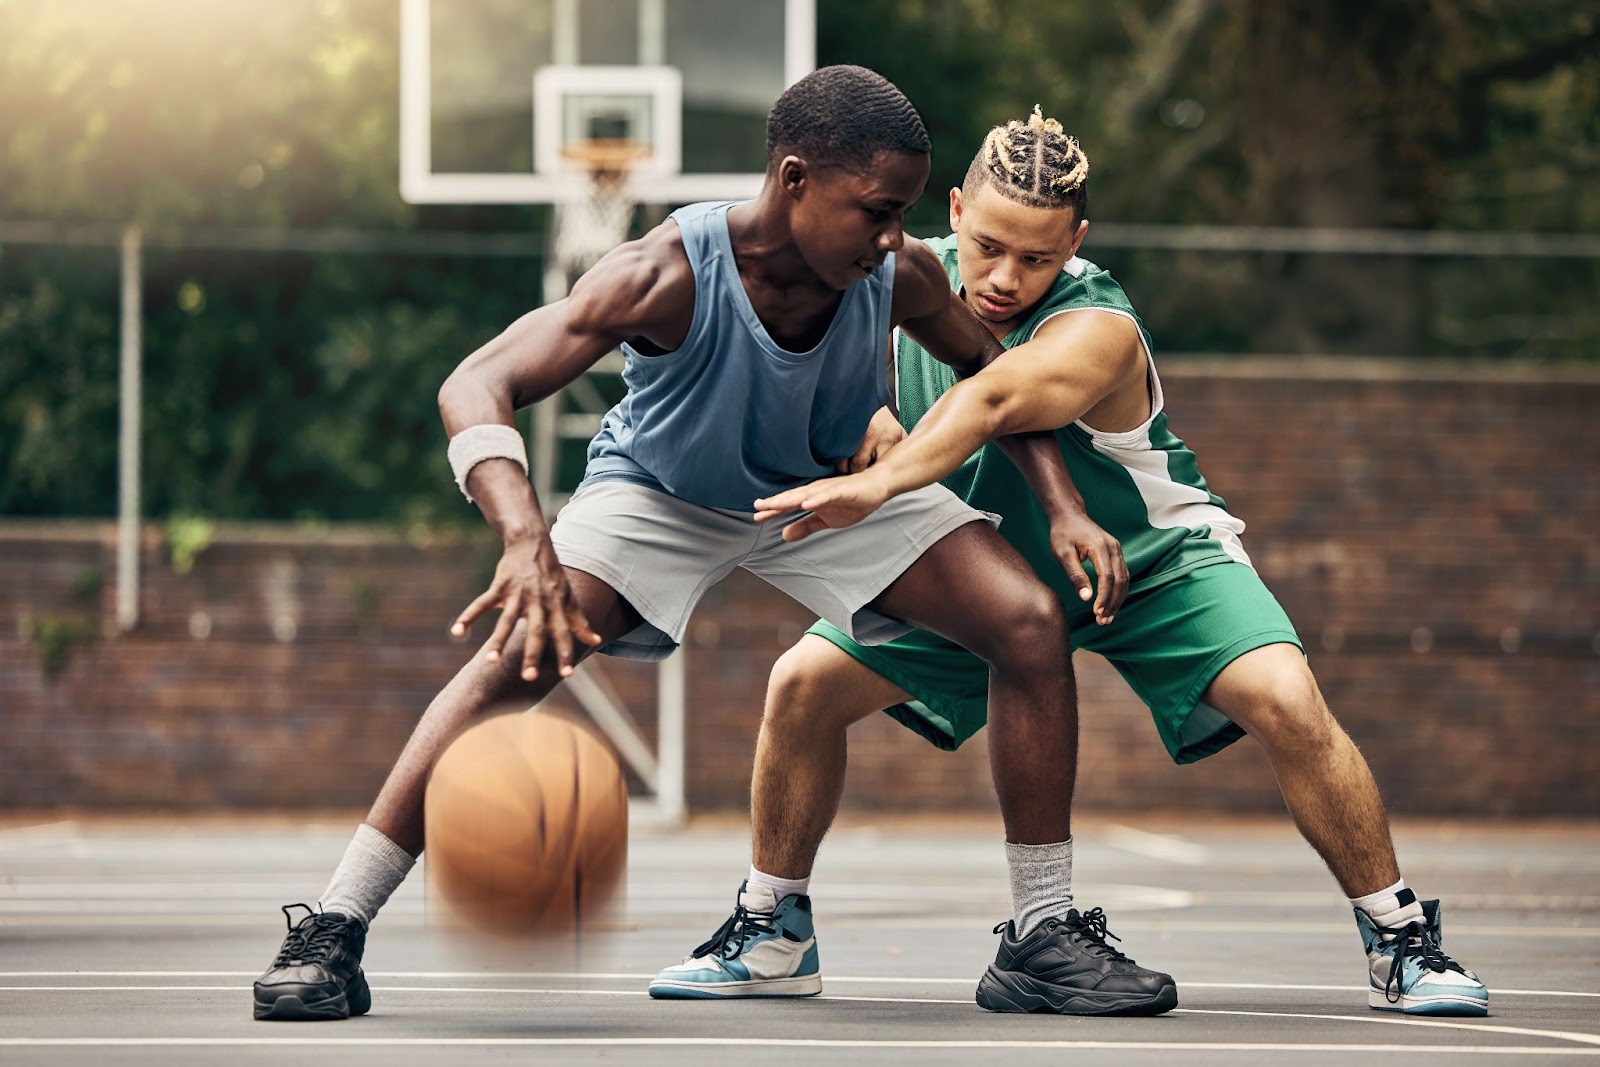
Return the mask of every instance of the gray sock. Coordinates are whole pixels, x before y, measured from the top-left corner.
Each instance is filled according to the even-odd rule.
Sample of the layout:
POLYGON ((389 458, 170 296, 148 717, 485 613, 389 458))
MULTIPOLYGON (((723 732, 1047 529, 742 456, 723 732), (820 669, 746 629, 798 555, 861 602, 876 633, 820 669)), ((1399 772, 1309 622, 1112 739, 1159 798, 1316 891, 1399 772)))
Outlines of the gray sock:
POLYGON ((415 858, 376 829, 363 822, 356 832, 320 901, 323 911, 339 913, 357 918, 368 927, 379 910, 401 884, 416 862, 415 858))
POLYGON ((1006 843, 1006 849, 1014 914, 1013 920, 1019 937, 1024 937, 1048 918, 1063 916, 1072 906, 1072 839, 1061 842, 1037 845, 1006 843))

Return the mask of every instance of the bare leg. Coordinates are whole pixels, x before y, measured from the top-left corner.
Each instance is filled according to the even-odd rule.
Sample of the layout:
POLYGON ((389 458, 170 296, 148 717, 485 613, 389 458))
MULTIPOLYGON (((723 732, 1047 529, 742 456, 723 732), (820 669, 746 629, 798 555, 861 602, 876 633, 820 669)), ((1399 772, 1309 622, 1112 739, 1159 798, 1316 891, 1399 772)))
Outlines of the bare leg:
POLYGON ((785 879, 809 878, 819 847, 835 816, 843 789, 846 764, 846 730, 853 722, 912 697, 825 639, 807 634, 778 660, 771 673, 756 754, 752 785, 752 863, 758 870, 785 879))
POLYGON ((1009 841, 1018 844, 1046 844, 1068 840, 1077 748, 1076 698, 1064 612, 1057 597, 1037 578, 1019 554, 985 523, 970 523, 941 539, 872 603, 876 610, 946 637, 984 659, 990 665, 989 734, 991 770, 1009 841))
POLYGON ((1226 714, 1263 746, 1273 767, 1286 804, 1300 832, 1322 858, 1347 896, 1364 896, 1394 884, 1400 877, 1386 813, 1377 785, 1363 756, 1329 711, 1301 651, 1291 644, 1275 644, 1248 652, 1228 665, 1202 696, 1205 702, 1226 714))
MULTIPOLYGON (((524 683, 517 674, 521 664, 521 654, 509 654, 492 664, 479 653, 474 656, 430 703, 389 774, 365 822, 415 857, 423 850, 423 798, 428 774, 445 747, 472 718, 501 701, 514 699, 533 704, 548 694, 560 682, 552 654, 547 653, 535 683, 524 683)), ((601 579, 570 568, 563 568, 577 601, 597 632, 607 641, 633 630, 641 621, 636 611, 601 579)), ((520 625, 506 647, 520 649, 522 629, 520 625)), ((588 646, 574 642, 580 658, 594 651, 588 646)))

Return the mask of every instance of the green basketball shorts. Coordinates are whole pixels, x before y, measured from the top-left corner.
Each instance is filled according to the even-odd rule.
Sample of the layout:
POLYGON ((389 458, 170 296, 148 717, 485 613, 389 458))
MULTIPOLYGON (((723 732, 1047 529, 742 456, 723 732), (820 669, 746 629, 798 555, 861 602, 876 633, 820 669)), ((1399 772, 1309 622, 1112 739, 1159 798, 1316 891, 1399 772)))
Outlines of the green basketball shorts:
MULTIPOLYGON (((1161 739, 1175 763, 1191 763, 1215 753, 1244 735, 1242 729, 1199 697, 1228 664, 1245 653, 1270 644, 1286 642, 1303 647, 1287 615, 1253 569, 1238 562, 1221 562, 1198 568, 1129 596, 1109 626, 1096 626, 1076 604, 1068 607, 1074 617, 1073 644, 1108 659, 1150 710, 1161 739)), ((820 620, 807 631, 829 640, 870 669, 917 698, 885 711, 941 749, 954 750, 987 723, 988 667, 981 659, 941 637, 919 630, 877 646, 862 646, 828 623, 820 620)))

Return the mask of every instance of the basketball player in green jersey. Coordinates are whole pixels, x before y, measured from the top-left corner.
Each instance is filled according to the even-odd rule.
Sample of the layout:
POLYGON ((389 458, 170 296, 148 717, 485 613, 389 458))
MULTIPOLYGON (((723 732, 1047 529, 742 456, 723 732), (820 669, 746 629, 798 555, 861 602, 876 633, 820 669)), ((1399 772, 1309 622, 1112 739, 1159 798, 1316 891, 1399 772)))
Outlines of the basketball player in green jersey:
MULTIPOLYGON (((950 202, 951 236, 930 242, 955 288, 1007 350, 987 371, 963 383, 906 337, 897 336, 894 357, 899 421, 882 412, 845 478, 826 479, 756 503, 766 516, 810 510, 785 530, 791 539, 852 524, 897 494, 941 480, 973 507, 1003 515, 1002 533, 1056 592, 1068 611, 1074 644, 1107 657, 1150 708, 1170 756, 1179 764, 1203 759, 1248 734, 1265 748, 1296 824, 1349 896, 1368 956, 1369 1005, 1413 1014, 1484 1015, 1485 985, 1441 950, 1438 901, 1419 901, 1400 876, 1385 812, 1369 767, 1323 702, 1291 622, 1254 571, 1240 539, 1244 526, 1207 487, 1192 453, 1170 432, 1148 335, 1120 286, 1077 253, 1086 233, 1087 160, 1077 142, 1036 108, 1031 118, 992 130, 950 202), (1101 577, 1127 589, 1112 618, 1079 601, 1051 549, 1049 526, 1025 483, 989 442, 1001 434, 1052 429, 1091 518, 1121 542, 1127 574, 1101 577)), ((776 664, 771 678, 752 788, 753 863, 742 899, 786 901, 806 892, 811 866, 843 791, 847 725, 882 709, 942 749, 953 749, 984 725, 987 670, 979 659, 925 630, 870 648, 821 621, 776 664)), ((1083 978, 1051 967, 1052 936, 1105 946, 1104 913, 1075 909, 1070 896, 1071 838, 1051 845, 1007 844, 1016 922, 1004 925, 998 958, 979 982, 977 1002, 995 1011, 1093 1011, 1083 978)), ((744 903, 712 951, 661 973, 654 996, 720 995, 716 969, 733 966, 749 944, 772 956, 763 911, 744 903)), ((746 981, 740 995, 783 995, 746 981)))

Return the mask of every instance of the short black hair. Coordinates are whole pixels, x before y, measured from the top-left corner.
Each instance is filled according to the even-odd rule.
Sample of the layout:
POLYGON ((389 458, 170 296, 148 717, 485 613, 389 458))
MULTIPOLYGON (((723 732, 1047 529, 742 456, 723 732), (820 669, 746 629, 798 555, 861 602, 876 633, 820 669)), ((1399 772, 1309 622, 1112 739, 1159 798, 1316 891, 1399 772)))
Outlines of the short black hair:
POLYGON ((816 166, 865 171, 878 155, 887 152, 914 155, 930 155, 931 141, 919 114, 902 92, 884 76, 861 66, 839 65, 820 68, 789 87, 774 104, 767 118, 767 162, 770 167, 790 151, 816 166))

